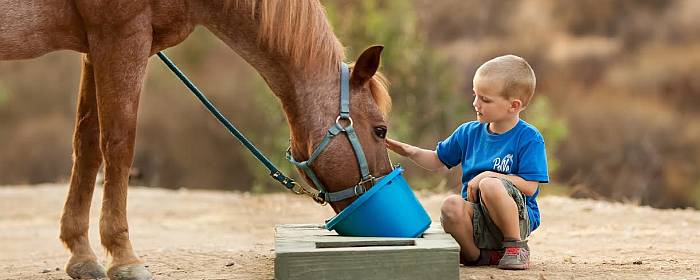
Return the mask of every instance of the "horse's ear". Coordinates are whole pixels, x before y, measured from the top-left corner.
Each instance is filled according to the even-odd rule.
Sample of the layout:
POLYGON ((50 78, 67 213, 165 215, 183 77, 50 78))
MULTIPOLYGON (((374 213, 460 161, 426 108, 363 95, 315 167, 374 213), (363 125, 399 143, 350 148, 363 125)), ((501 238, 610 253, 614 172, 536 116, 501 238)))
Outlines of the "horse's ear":
POLYGON ((382 51, 384 47, 380 45, 375 45, 368 48, 362 53, 354 65, 351 77, 351 82, 354 84, 363 84, 367 82, 376 72, 379 66, 380 62, 380 56, 382 51))

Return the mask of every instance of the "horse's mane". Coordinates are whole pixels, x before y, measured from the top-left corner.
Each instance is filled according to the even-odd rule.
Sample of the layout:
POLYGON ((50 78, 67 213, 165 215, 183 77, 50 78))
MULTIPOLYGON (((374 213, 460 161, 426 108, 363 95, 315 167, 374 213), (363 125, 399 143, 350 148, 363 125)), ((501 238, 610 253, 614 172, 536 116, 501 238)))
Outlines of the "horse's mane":
MULTIPOLYGON (((318 0, 225 0, 226 6, 245 4, 251 9, 251 15, 260 21, 260 42, 263 46, 289 57, 294 64, 307 71, 309 67, 320 67, 324 69, 337 69, 338 65, 345 57, 344 48, 334 34, 325 14, 325 10, 318 0)), ((382 112, 387 115, 391 107, 391 99, 388 93, 387 82, 383 75, 379 73, 370 80, 370 86, 374 100, 379 106, 382 112)))
POLYGON ((305 70, 315 70, 308 67, 322 68, 318 70, 337 69, 338 63, 344 59, 344 48, 332 31, 331 26, 328 21, 323 7, 318 0, 224 0, 225 8, 237 8, 246 7, 250 8, 251 14, 259 23, 259 41, 262 46, 290 58, 292 63, 305 70))

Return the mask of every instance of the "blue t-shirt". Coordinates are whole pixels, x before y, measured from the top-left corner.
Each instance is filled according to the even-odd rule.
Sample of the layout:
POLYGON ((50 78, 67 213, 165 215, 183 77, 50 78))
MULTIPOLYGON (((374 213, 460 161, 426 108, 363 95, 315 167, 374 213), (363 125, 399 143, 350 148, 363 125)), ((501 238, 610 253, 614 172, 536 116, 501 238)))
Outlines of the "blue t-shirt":
MULTIPOLYGON (((462 164, 462 185, 461 196, 466 199, 468 194, 467 185, 472 178, 485 171, 492 171, 503 174, 518 176, 528 181, 537 181, 543 183, 549 182, 544 139, 537 129, 523 120, 519 120, 515 127, 502 134, 493 134, 488 131, 487 124, 474 121, 463 124, 455 130, 451 136, 437 144, 436 151, 439 159, 449 168, 462 164)), ((540 224, 540 214, 536 199, 539 193, 539 189, 531 196, 526 196, 526 202, 528 209, 531 231, 535 230, 540 224)))

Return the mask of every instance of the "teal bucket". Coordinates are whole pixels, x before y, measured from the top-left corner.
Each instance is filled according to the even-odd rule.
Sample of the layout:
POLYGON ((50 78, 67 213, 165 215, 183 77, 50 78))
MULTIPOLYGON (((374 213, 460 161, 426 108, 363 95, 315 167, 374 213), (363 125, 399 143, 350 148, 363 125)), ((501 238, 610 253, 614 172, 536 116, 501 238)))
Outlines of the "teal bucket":
POLYGON ((326 227, 329 231, 334 230, 340 235, 347 236, 386 237, 402 237, 411 238, 420 237, 430 226, 431 220, 406 181, 401 175, 405 170, 398 166, 390 173, 383 178, 346 208, 326 223, 326 227))

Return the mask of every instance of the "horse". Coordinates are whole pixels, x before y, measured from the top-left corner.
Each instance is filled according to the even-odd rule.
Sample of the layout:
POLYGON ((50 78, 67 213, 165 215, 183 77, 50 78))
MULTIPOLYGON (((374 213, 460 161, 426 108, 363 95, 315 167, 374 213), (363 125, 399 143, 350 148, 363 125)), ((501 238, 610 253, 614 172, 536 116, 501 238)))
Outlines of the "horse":
MULTIPOLYGON (((308 159, 338 115, 340 65, 345 57, 343 47, 335 35, 318 0, 167 0, 116 0, 108 1, 78 0, 28 1, 0 0, 0 60, 13 60, 34 58, 55 50, 73 50, 81 53, 82 68, 73 144, 73 162, 68 192, 60 222, 60 239, 72 254, 66 265, 66 272, 71 278, 151 279, 152 275, 135 253, 129 237, 126 208, 129 171, 133 161, 139 99, 149 58, 160 51, 182 43, 197 25, 208 29, 257 70, 280 101, 290 129, 291 155, 298 160, 308 159), (104 193, 99 226, 101 242, 111 259, 107 270, 99 264, 88 239, 89 211, 97 172, 104 163, 104 193)), ((379 177, 390 172, 391 167, 384 140, 391 101, 383 79, 378 72, 382 46, 366 48, 350 69, 350 104, 355 129, 373 176, 379 177)), ((320 181, 331 191, 338 191, 360 181, 359 168, 349 141, 335 138, 316 160, 312 168, 320 181)), ((355 199, 348 199, 329 203, 337 214, 355 199)))

